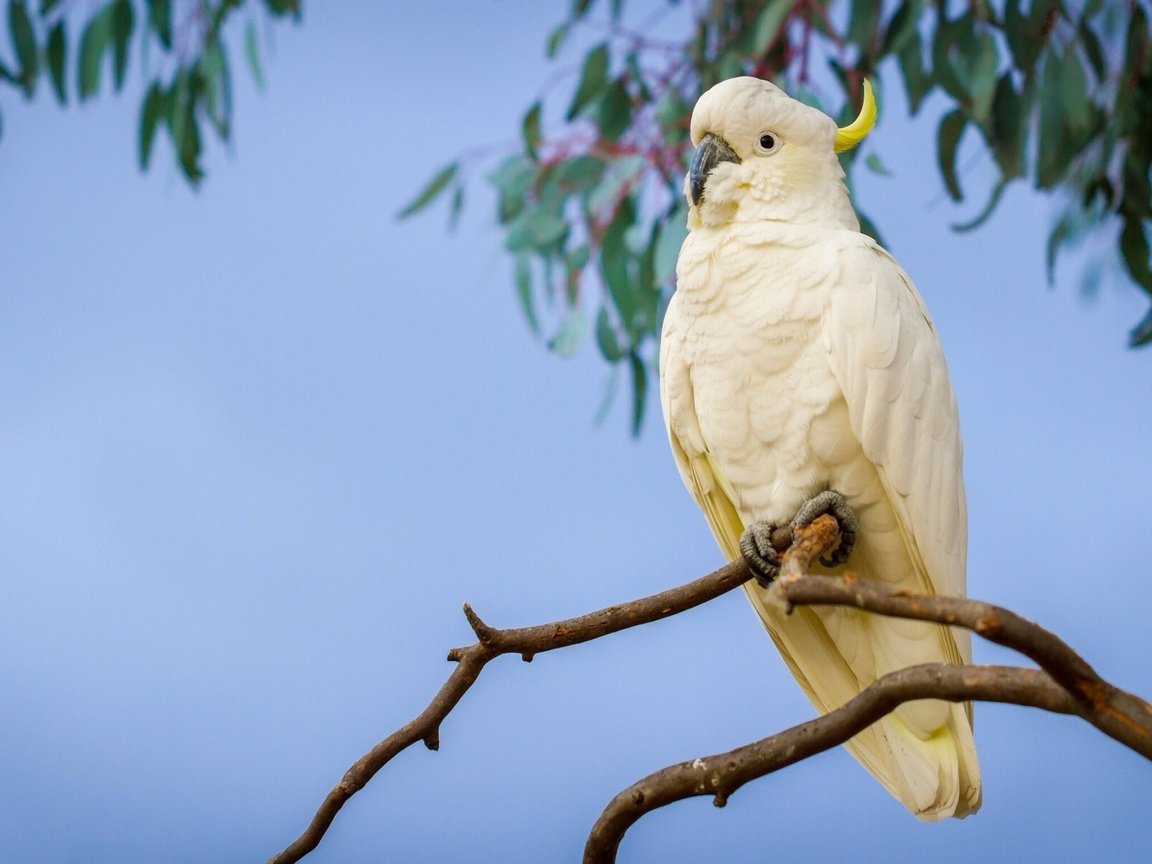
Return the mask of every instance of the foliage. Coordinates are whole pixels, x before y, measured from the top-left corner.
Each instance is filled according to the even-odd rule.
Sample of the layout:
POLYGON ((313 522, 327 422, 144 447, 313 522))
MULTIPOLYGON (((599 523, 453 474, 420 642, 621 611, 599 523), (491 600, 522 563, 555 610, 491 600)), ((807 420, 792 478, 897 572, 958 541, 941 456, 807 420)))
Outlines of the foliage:
MULTIPOLYGON (((688 123, 695 97, 719 80, 746 73, 776 81, 803 101, 841 105, 840 121, 853 117, 862 78, 871 78, 883 94, 885 79, 900 78, 909 110, 915 116, 931 93, 940 93, 949 104, 938 126, 937 156, 946 191, 957 202, 965 197, 956 163, 961 138, 976 132, 1000 175, 979 217, 956 230, 976 229, 993 212, 1007 183, 1026 178, 1040 191, 1062 191, 1069 203, 1052 228, 1047 258, 1050 278, 1059 250, 1084 235, 1117 226, 1119 254, 1131 279, 1152 298, 1148 232, 1152 224, 1152 47, 1147 0, 1116 3, 1048 0, 954 3, 911 0, 886 5, 865 0, 712 0, 691 7, 691 35, 683 41, 662 41, 622 25, 624 1, 574 0, 569 17, 547 37, 546 56, 555 59, 576 27, 596 40, 584 56, 561 124, 546 130, 542 118, 549 103, 537 100, 523 116, 519 152, 508 157, 492 175, 506 247, 515 258, 516 289, 528 323, 536 333, 547 326, 549 347, 562 354, 574 352, 590 331, 604 360, 629 372, 632 381, 634 430, 640 427, 648 374, 686 220, 680 188, 690 150, 688 123)), ((458 212, 466 179, 456 163, 439 174, 403 213, 409 216, 449 191, 458 212)), ((1133 346, 1152 342, 1152 312, 1130 334, 1133 346)), ((874 153, 866 166, 884 172, 874 153)), ((842 156, 850 171, 855 152, 842 156)))
MULTIPOLYGON (((84 20, 72 11, 76 4, 63 0, 7 0, 7 18, 13 59, 10 65, 0 58, 0 85, 7 83, 32 99, 40 82, 47 78, 60 105, 68 104, 69 78, 73 75, 75 96, 81 103, 98 95, 104 70, 111 64, 112 89, 118 93, 125 83, 133 43, 139 46, 147 85, 140 112, 138 147, 140 166, 145 170, 150 163, 157 133, 163 128, 172 143, 177 163, 185 179, 194 186, 201 180, 202 128, 208 128, 223 142, 230 137, 232 112, 230 59, 223 35, 225 25, 234 12, 249 8, 244 45, 246 60, 258 85, 263 83, 254 3, 238 0, 103 0, 84 20)), ((300 0, 259 0, 265 14, 273 18, 300 17, 300 0)))

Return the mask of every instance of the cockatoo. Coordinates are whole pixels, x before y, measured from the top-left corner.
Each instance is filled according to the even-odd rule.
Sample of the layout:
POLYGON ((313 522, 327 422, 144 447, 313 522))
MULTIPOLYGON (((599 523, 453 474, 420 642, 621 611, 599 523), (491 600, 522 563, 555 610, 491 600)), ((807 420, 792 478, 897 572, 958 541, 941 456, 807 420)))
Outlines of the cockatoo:
MULTIPOLYGON (((856 122, 840 130, 829 117, 760 79, 740 77, 717 84, 700 98, 691 117, 691 137, 696 149, 685 184, 689 230, 677 263, 677 288, 664 318, 660 356, 662 408, 675 461, 724 554, 733 561, 745 551, 763 577, 745 584, 746 592, 796 680, 821 713, 838 707, 886 673, 923 662, 970 662, 971 646, 968 632, 835 607, 801 608, 789 614, 770 601, 766 585, 779 561, 767 540, 770 528, 832 512, 841 521, 842 547, 817 572, 840 572, 847 553, 859 578, 918 592, 963 595, 966 581, 967 516, 957 407, 939 340, 919 293, 895 259, 859 229, 836 154, 860 142, 876 120, 875 102, 866 84, 864 108, 856 122)), ((970 706, 923 699, 905 704, 846 743, 849 751, 908 809, 924 820, 967 816, 982 802, 970 706)))

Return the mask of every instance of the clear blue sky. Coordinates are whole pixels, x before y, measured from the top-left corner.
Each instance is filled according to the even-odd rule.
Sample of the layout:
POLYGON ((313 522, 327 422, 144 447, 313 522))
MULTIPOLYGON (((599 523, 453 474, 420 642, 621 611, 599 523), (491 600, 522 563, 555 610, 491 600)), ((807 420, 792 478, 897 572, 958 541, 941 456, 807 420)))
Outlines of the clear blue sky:
MULTIPOLYGON (((205 188, 192 194, 169 166, 166 141, 149 176, 135 170, 136 92, 61 112, 44 97, 27 108, 6 89, 0 155, 0 680, 0 861, 64 864, 260 862, 294 838, 351 761, 422 709, 449 671, 445 650, 472 640, 458 607, 466 599, 493 625, 535 624, 660 590, 714 569, 721 557, 677 476, 652 402, 645 436, 631 441, 623 409, 592 427, 606 372, 589 353, 568 362, 547 354, 522 324, 481 175, 460 231, 446 234, 442 212, 399 225, 392 216, 436 168, 463 150, 513 140, 520 114, 551 74, 541 44, 566 3, 468 3, 309 3, 303 26, 277 28, 266 93, 256 94, 237 58, 237 133, 230 151, 212 146, 205 188)), ((1152 354, 1124 351, 1123 334, 1145 311, 1134 289, 1106 284, 1091 303, 1078 294, 1074 261, 1050 291, 1041 266, 1051 203, 1017 188, 982 232, 960 237, 946 228, 982 206, 943 204, 932 152, 932 122, 904 123, 900 85, 890 79, 888 115, 871 143, 896 176, 861 180, 862 201, 924 293, 943 337, 964 418, 971 513, 970 591, 1054 628, 1119 685, 1152 696, 1147 513, 1152 512, 1152 354)), ((534 661, 496 661, 443 726, 441 752, 406 751, 344 809, 314 862, 577 861, 586 831, 615 791, 664 764, 736 746, 807 718, 812 713, 741 595, 733 594, 688 615, 534 661)), ((1076 721, 1018 708, 980 706, 976 726, 986 785, 984 811, 967 821, 921 826, 841 750, 746 787, 722 811, 700 798, 652 815, 628 835, 622 862, 730 862, 1139 860, 1152 841, 1152 766, 1076 721)), ((1006 653, 977 643, 977 660, 1005 662, 1006 653)))

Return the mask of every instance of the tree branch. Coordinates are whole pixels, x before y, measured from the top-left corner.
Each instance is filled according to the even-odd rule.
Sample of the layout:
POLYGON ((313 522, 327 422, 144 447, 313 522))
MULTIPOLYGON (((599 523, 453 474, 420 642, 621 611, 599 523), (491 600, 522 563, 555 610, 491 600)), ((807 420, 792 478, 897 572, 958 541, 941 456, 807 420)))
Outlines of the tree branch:
POLYGON ((616 795, 590 830, 583 857, 584 864, 612 864, 626 831, 645 814, 679 800, 695 796, 712 795, 716 806, 725 806, 728 797, 746 783, 841 744, 906 701, 931 697, 953 701, 986 700, 1026 705, 1060 713, 1076 713, 1076 701, 1043 671, 1000 666, 975 666, 924 664, 885 675, 838 709, 774 735, 726 752, 672 765, 643 778, 616 795))
POLYGON ((1042 670, 997 666, 926 664, 887 674, 836 710, 785 731, 728 752, 667 767, 626 788, 611 801, 593 827, 585 847, 584 864, 611 864, 627 829, 648 812, 689 796, 712 795, 717 806, 724 806, 729 795, 744 784, 844 742, 904 702, 924 698, 1005 702, 1079 716, 1137 753, 1152 761, 1152 705, 1104 681, 1086 661, 1050 631, 1004 608, 980 601, 894 590, 859 580, 851 574, 843 577, 805 575, 785 568, 772 589, 789 608, 802 605, 848 605, 878 614, 968 628, 991 641, 1013 649, 1037 661, 1042 670))
POLYGON ((1152 705, 1104 680, 1087 662, 1051 631, 1008 610, 989 603, 961 598, 896 591, 849 576, 839 578, 781 578, 775 588, 789 605, 831 605, 852 606, 879 614, 964 627, 991 641, 1020 652, 1034 661, 1077 701, 1077 714, 1111 737, 1148 759, 1152 759, 1152 705))
MULTIPOLYGON (((341 780, 328 794, 305 831, 293 843, 269 860, 268 864, 293 864, 315 849, 345 802, 365 786, 380 769, 398 753, 421 740, 431 750, 439 749, 439 725, 478 678, 487 662, 502 654, 517 653, 527 662, 536 654, 577 644, 683 612, 730 591, 753 576, 743 559, 730 563, 708 575, 676 588, 578 617, 533 627, 499 630, 486 625, 467 603, 463 611, 479 641, 473 645, 448 651, 448 659, 458 664, 426 709, 417 717, 379 743, 350 767, 341 780)), ((787 548, 792 536, 786 527, 773 536, 773 542, 780 548, 787 548)))
MULTIPOLYGON (((1033 658, 1045 671, 1009 667, 930 664, 905 669, 885 676, 834 712, 730 752, 674 765, 652 774, 615 796, 593 828, 585 849, 584 864, 612 862, 626 830, 647 812, 686 797, 711 794, 719 807, 742 784, 841 743, 903 702, 923 698, 1009 702, 1079 716, 1137 752, 1152 760, 1152 705, 1105 682, 1084 660, 1053 634, 1007 610, 979 601, 893 591, 855 578, 805 575, 815 560, 834 549, 840 540, 835 520, 827 514, 795 532, 786 527, 773 532, 772 544, 783 553, 781 575, 773 588, 785 605, 846 605, 877 613, 964 627, 1033 658)), ((293 843, 269 860, 269 864, 293 864, 316 848, 345 802, 366 785, 393 756, 421 740, 429 749, 438 750, 440 725, 494 657, 515 652, 528 662, 538 653, 574 645, 683 612, 732 590, 754 575, 741 559, 683 586, 578 617, 532 627, 501 630, 490 627, 465 603, 464 613, 479 641, 447 653, 458 665, 423 712, 361 756, 325 798, 306 830, 293 843)))

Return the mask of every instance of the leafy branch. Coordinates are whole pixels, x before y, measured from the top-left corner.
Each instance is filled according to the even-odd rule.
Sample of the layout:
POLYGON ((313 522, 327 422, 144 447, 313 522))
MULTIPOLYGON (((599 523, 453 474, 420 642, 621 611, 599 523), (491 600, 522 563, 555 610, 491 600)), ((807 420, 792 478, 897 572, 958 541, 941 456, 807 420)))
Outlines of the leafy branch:
POLYGON ((224 34, 225 26, 240 9, 249 9, 244 35, 244 55, 256 84, 264 85, 255 7, 259 6, 269 18, 300 17, 301 0, 161 0, 105 0, 87 18, 81 19, 70 0, 41 0, 34 11, 27 0, 7 0, 7 17, 13 60, 10 66, 0 58, 0 85, 7 83, 32 100, 41 79, 48 78, 59 105, 67 105, 71 88, 81 103, 99 95, 105 69, 111 64, 112 90, 118 94, 124 86, 134 43, 142 57, 147 85, 141 104, 138 139, 139 165, 145 171, 150 165, 157 134, 163 130, 171 142, 178 167, 189 184, 195 187, 204 177, 201 161, 205 128, 225 143, 231 136, 233 104, 230 55, 224 34), (69 88, 70 68, 76 82, 69 88))
MULTIPOLYGON (((850 574, 840 577, 807 574, 812 563, 839 544, 838 526, 831 516, 823 516, 792 534, 789 528, 778 529, 772 543, 784 553, 784 567, 772 590, 785 606, 830 605, 854 607, 877 614, 963 627, 1032 658, 1041 668, 939 664, 917 665, 886 675, 844 705, 820 717, 732 751, 679 763, 643 778, 615 796, 592 828, 584 851, 584 864, 610 864, 628 828, 645 814, 674 801, 709 794, 720 807, 742 785, 842 743, 904 702, 928 697, 956 701, 983 700, 1017 704, 1080 717, 1134 751, 1152 761, 1152 705, 1102 680, 1092 667, 1054 634, 1006 609, 976 600, 915 594, 861 581, 850 574)), ((306 830, 268 864, 294 864, 318 846, 345 802, 363 788, 396 754, 421 741, 431 750, 439 749, 441 724, 492 659, 504 654, 519 654, 528 663, 536 654, 577 644, 683 612, 736 588, 754 575, 741 559, 686 585, 575 618, 531 627, 501 630, 489 626, 465 603, 464 612, 478 642, 447 654, 457 666, 424 711, 358 759, 326 797, 306 830)))
MULTIPOLYGON (((850 120, 864 76, 876 82, 882 105, 892 79, 901 79, 909 112, 915 116, 934 92, 948 103, 937 130, 937 159, 944 188, 954 202, 966 199, 956 156, 972 132, 997 172, 978 217, 953 228, 974 231, 992 216, 1008 183, 1027 179, 1039 192, 1058 192, 1065 203, 1050 232, 1046 261, 1050 281, 1061 250, 1111 230, 1127 276, 1152 300, 1149 236, 1152 229, 1152 37, 1146 0, 1116 3, 1046 0, 955 3, 903 0, 888 14, 871 0, 727 0, 698 4, 690 15, 689 34, 681 40, 655 39, 623 24, 624 1, 575 0, 568 17, 547 37, 546 54, 554 61, 577 29, 595 40, 582 59, 565 108, 551 99, 536 100, 522 116, 520 150, 506 158, 489 177, 498 194, 497 217, 515 264, 516 293, 529 326, 562 356, 580 349, 590 333, 603 360, 628 370, 632 385, 632 428, 639 429, 664 306, 673 287, 675 258, 686 229, 681 186, 689 153, 688 120, 698 94, 722 79, 747 74, 776 81, 795 97, 850 120)), ((450 192, 457 211, 463 199, 464 175, 440 173, 401 215, 409 216, 450 192)), ((1129 336, 1133 347, 1152 342, 1152 309, 1129 336)), ((885 173, 876 151, 863 156, 868 169, 885 173)), ((850 179, 856 150, 841 156, 850 179)), ((862 228, 876 237, 878 229, 861 213, 862 228)))

